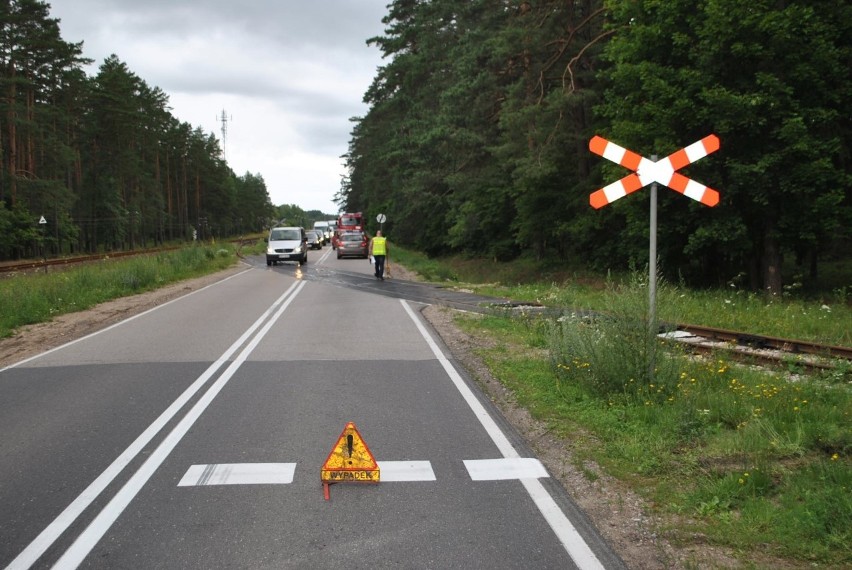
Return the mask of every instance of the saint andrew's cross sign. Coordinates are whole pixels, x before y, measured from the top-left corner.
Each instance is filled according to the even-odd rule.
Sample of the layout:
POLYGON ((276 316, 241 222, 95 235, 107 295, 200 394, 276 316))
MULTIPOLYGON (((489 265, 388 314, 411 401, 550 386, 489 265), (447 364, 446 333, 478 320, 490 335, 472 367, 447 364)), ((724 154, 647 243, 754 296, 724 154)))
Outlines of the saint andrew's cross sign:
POLYGON ((650 213, 649 290, 649 349, 648 378, 653 380, 655 373, 655 350, 656 345, 653 341, 657 332, 656 307, 657 193, 657 183, 662 184, 709 207, 716 206, 719 202, 719 193, 678 173, 678 170, 720 149, 719 137, 712 134, 658 161, 655 156, 649 159, 598 136, 593 137, 588 144, 592 152, 633 171, 631 174, 590 194, 590 204, 597 210, 651 183, 650 213))
POLYGON ((710 207, 716 206, 719 202, 718 192, 688 178, 676 171, 720 149, 719 137, 712 134, 658 161, 651 160, 598 136, 593 137, 588 146, 592 152, 635 172, 590 194, 590 203, 596 210, 649 184, 656 182, 664 185, 710 207))

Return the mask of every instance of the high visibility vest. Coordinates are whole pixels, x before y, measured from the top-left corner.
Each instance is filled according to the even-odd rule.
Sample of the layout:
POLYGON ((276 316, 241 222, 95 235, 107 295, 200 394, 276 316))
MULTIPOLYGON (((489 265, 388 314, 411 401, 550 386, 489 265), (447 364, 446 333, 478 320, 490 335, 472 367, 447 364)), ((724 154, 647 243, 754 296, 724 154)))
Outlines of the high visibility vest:
POLYGON ((386 255, 386 237, 373 237, 372 254, 375 255, 386 255))

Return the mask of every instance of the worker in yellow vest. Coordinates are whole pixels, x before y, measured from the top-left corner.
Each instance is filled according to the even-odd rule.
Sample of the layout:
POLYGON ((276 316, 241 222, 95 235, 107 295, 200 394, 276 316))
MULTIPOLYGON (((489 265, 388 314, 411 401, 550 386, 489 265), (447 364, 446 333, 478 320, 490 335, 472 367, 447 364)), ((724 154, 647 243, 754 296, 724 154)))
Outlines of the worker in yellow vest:
POLYGON ((388 253, 388 248, 386 238, 382 236, 381 230, 380 229, 372 239, 371 238, 369 249, 369 254, 374 261, 375 277, 383 281, 384 279, 385 260, 388 253))

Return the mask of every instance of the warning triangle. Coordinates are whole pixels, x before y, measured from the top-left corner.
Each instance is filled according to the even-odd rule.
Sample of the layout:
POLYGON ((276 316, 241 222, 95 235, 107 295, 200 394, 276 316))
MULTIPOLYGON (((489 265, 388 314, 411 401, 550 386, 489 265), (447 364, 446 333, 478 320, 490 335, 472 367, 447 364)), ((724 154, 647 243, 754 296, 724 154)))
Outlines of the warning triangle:
POLYGON ((376 461, 353 422, 348 422, 321 469, 321 481, 326 482, 356 481, 365 482, 379 482, 380 472, 379 467, 376 461))

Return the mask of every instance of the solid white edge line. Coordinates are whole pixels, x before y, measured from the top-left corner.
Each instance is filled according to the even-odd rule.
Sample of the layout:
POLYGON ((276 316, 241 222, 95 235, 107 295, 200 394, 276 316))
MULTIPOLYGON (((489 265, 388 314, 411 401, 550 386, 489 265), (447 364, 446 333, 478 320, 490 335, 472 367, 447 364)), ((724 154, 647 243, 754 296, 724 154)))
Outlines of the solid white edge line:
POLYGON ((53 568, 62 569, 72 569, 78 567, 115 521, 193 425, 231 378, 305 285, 306 281, 300 281, 293 292, 264 326, 251 340, 231 364, 152 453, 148 459, 104 508, 61 557, 53 568))
POLYGON ((238 463, 236 464, 223 464, 195 465, 191 466, 178 484, 178 486, 248 485, 263 484, 289 484, 293 482, 296 463, 238 463))
POLYGON ((400 302, 431 349, 433 353, 464 399, 504 457, 520 457, 517 452, 503 433, 449 361, 443 354, 424 326, 404 299, 400 302))
MULTIPOLYGON (((605 570, 602 564, 571 522, 538 479, 522 479, 521 482, 536 505, 562 544, 568 554, 581 570, 605 570)), ((495 422, 476 398, 455 369, 445 357, 420 320, 404 299, 400 302, 465 400, 471 408, 504 457, 518 457, 519 455, 495 422)))
POLYGON ((138 314, 134 315, 107 327, 66 343, 20 361, 0 369, 0 373, 57 351, 113 329, 173 303, 205 290, 252 271, 250 268, 216 282, 151 308, 138 314))
POLYGON ((571 558, 581 570, 605 570, 603 565, 543 485, 538 479, 520 479, 521 483, 526 489, 532 499, 565 548, 571 558))
MULTIPOLYGON (((213 363, 129 446, 57 517, 7 566, 7 570, 20 570, 30 568, 57 539, 143 449, 228 360, 233 354, 268 317, 295 287, 298 283, 293 283, 237 340, 213 363)), ((147 311, 83 338, 88 338, 176 301, 188 297, 191 293, 147 311)), ((198 292, 231 278, 230 277, 193 292, 198 292)), ((78 341, 73 341, 62 346, 71 345, 78 341)), ((246 273, 242 272, 231 277, 246 273)))

